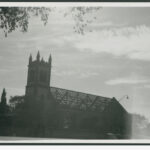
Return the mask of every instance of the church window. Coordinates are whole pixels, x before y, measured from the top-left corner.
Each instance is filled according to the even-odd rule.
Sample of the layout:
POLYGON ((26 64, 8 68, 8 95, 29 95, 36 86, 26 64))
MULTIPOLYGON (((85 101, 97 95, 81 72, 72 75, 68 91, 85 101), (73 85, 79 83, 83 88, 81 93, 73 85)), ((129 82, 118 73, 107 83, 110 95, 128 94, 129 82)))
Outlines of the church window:
POLYGON ((47 80, 46 72, 44 71, 40 71, 40 81, 42 82, 46 82, 47 80))
POLYGON ((34 81, 35 77, 35 71, 33 70, 30 71, 29 80, 30 82, 34 81))
POLYGON ((64 117, 63 120, 63 128, 66 129, 70 128, 71 122, 70 118, 71 120, 70 115, 70 114, 71 113, 67 112, 64 117))

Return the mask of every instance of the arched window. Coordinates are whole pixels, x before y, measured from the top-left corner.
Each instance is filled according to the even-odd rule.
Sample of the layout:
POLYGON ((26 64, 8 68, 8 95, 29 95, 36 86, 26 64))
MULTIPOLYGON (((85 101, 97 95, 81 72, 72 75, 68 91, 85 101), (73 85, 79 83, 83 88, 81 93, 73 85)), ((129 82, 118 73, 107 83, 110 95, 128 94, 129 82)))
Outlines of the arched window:
POLYGON ((33 82, 35 79, 35 71, 33 70, 31 70, 29 74, 29 82, 33 82))
POLYGON ((47 76, 46 71, 41 70, 40 73, 40 81, 42 82, 46 82, 47 80, 47 76))
POLYGON ((63 118, 63 128, 65 129, 69 129, 71 125, 71 121, 70 112, 66 112, 63 118))

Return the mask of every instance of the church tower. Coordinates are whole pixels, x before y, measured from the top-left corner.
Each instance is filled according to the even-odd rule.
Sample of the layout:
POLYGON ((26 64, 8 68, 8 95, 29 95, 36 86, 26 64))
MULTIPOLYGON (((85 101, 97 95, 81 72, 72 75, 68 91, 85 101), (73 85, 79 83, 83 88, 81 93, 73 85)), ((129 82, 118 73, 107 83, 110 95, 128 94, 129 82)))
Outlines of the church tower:
POLYGON ((40 55, 39 50, 36 57, 36 60, 33 61, 32 59, 32 55, 31 54, 29 58, 28 71, 27 81, 26 92, 25 96, 32 98, 30 99, 39 100, 48 100, 50 96, 50 85, 51 69, 51 65, 52 59, 50 54, 48 61, 47 62, 40 58, 40 55))

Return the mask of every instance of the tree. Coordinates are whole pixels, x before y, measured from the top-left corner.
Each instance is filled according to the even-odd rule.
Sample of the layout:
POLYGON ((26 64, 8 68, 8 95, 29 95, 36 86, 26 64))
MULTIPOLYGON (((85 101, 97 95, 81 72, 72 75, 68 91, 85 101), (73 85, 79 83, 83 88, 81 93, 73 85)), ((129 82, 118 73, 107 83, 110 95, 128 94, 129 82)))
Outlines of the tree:
POLYGON ((1 97, 0 108, 0 115, 7 115, 5 114, 9 112, 9 108, 6 102, 7 101, 6 98, 6 92, 4 87, 1 97))
POLYGON ((142 135, 140 134, 144 134, 145 129, 148 127, 149 123, 147 119, 147 118, 144 117, 144 116, 137 114, 132 114, 132 134, 134 137, 135 138, 136 138, 140 136, 142 135))
MULTIPOLYGON (((40 17, 45 26, 47 24, 49 15, 51 12, 56 10, 56 8, 37 7, 1 7, 0 10, 0 28, 4 31, 5 35, 6 38, 8 34, 9 33, 17 29, 17 28, 21 29, 21 32, 26 32, 28 31, 29 19, 33 16, 40 17)), ((87 26, 89 24, 95 20, 96 18, 96 17, 94 14, 91 18, 87 15, 98 11, 102 8, 100 7, 68 7, 68 9, 66 9, 64 13, 64 17, 71 16, 75 22, 74 29, 75 32, 80 34, 84 34, 84 30, 87 26)))
POLYGON ((56 123, 58 115, 56 111, 55 105, 52 104, 52 97, 51 100, 45 100, 44 99, 36 100, 32 97, 19 96, 15 96, 10 98, 9 102, 12 109, 13 121, 13 125, 12 125, 14 133, 19 136, 50 136, 51 133, 53 128, 56 128, 56 123))
POLYGON ((11 96, 9 100, 10 107, 13 109, 17 108, 18 106, 19 108, 19 105, 23 104, 25 97, 26 96, 11 96))

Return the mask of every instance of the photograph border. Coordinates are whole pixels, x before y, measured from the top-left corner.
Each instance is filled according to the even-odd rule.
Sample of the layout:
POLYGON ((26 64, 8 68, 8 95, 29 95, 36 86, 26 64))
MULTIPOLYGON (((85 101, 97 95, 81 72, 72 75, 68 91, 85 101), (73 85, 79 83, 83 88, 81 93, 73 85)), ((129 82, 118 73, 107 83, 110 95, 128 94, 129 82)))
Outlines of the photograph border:
MULTIPOLYGON (((122 5, 120 7, 150 7, 150 0, 142 0, 144 1, 136 0, 121 0, 123 1, 117 0, 64 0, 43 0, 41 3, 41 0, 32 0, 28 1, 22 0, 0 0, 0 6, 23 6, 44 6, 49 7, 50 4, 51 6, 57 4, 59 5, 60 3, 60 7, 65 7, 63 6, 69 5, 78 6, 78 4, 83 6, 87 6, 90 5, 91 7, 94 6, 99 6, 96 4, 100 4, 100 6, 109 7, 119 7, 120 4, 122 5), (76 5, 73 5, 74 4, 76 5)), ((85 140, 81 140, 81 142, 54 142, 53 143, 43 142, 41 142, 45 140, 41 140, 40 142, 37 142, 37 140, 31 140, 31 142, 25 141, 23 140, 22 142, 21 140, 17 141, 10 141, 8 142, 3 140, 2 142, 0 139, 0 145, 108 145, 112 146, 115 145, 150 145, 150 140, 143 140, 145 139, 139 140, 134 140, 131 139, 127 140, 87 140, 87 142, 82 142, 85 140), (93 141, 103 141, 101 142, 91 142, 93 141)), ((69 140, 71 140, 70 138, 69 140)))

